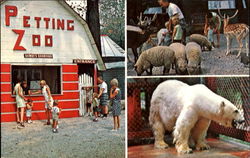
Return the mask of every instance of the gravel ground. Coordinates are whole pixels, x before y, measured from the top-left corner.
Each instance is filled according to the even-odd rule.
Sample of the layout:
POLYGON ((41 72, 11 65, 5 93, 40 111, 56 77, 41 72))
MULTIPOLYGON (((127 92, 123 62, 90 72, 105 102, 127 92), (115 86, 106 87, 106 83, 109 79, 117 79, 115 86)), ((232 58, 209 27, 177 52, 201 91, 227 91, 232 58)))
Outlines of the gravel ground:
MULTIPOLYGON (((227 56, 225 55, 226 49, 226 39, 222 34, 221 36, 221 47, 219 48, 215 48, 211 51, 203 51, 201 57, 202 55, 202 61, 201 65, 202 71, 202 75, 248 75, 249 73, 249 65, 247 66, 240 62, 240 59, 237 59, 236 56, 238 52, 237 49, 238 45, 236 41, 237 40, 233 40, 232 45, 232 52, 231 54, 227 56)), ((127 71, 128 76, 135 76, 137 75, 134 69, 133 68, 134 63, 132 62, 128 62, 127 66, 128 73, 127 71)), ((153 70, 153 75, 162 75, 163 69, 163 67, 154 67, 153 70)), ((128 49, 128 53, 129 57, 132 61, 134 61, 134 57, 131 50, 132 49, 128 49)), ((170 71, 170 75, 176 75, 176 74, 175 70, 171 69, 170 71)), ((246 53, 246 50, 247 49, 243 49, 242 53, 246 53)), ((145 71, 142 75, 146 75, 145 71)), ((244 44, 244 48, 245 48, 245 42, 244 44)))
POLYGON ((100 158, 105 157, 120 158, 125 157, 125 111, 122 111, 121 120, 121 129, 115 132, 111 131, 113 124, 113 119, 111 115, 105 120, 99 119, 100 122, 94 123, 90 117, 84 117, 61 119, 59 121, 59 133, 52 133, 51 126, 47 126, 43 125, 45 121, 37 120, 30 124, 24 124, 27 126, 23 129, 16 129, 16 122, 6 123, 1 123, 1 158, 12 158, 16 157, 21 158, 28 158, 26 157, 35 158, 75 158, 96 157, 100 158))

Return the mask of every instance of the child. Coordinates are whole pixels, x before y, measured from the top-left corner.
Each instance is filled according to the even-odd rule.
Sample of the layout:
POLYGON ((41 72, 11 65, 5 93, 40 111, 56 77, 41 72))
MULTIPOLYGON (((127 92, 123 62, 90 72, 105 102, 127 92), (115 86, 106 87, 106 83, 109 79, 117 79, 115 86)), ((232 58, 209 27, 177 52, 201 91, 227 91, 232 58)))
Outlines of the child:
POLYGON ((58 128, 57 130, 58 126, 58 123, 59 115, 61 111, 61 110, 58 106, 58 100, 54 100, 52 110, 51 108, 52 113, 52 117, 53 121, 52 128, 53 133, 58 133, 58 128))
POLYGON ((32 112, 33 102, 31 99, 28 99, 26 105, 26 112, 27 122, 28 124, 32 123, 31 116, 32 116, 32 112))
POLYGON ((92 102, 92 94, 91 89, 92 88, 88 87, 86 89, 86 103, 87 101, 86 106, 86 111, 88 115, 88 116, 92 116, 91 104, 92 102))
POLYGON ((179 25, 179 21, 178 17, 174 17, 172 21, 173 21, 174 28, 172 36, 172 42, 175 43, 173 42, 177 42, 181 43, 182 41, 183 35, 183 31, 180 24, 179 25))
POLYGON ((95 118, 92 120, 95 122, 99 121, 98 120, 98 112, 102 111, 99 109, 99 105, 98 94, 97 93, 93 93, 93 97, 92 102, 93 109, 95 118))
POLYGON ((114 122, 114 129, 113 127, 112 131, 116 131, 119 130, 120 126, 120 119, 119 117, 121 113, 121 101, 120 103, 121 97, 121 92, 119 88, 118 87, 118 80, 115 78, 110 81, 111 88, 110 93, 110 98, 112 101, 112 111, 114 122))

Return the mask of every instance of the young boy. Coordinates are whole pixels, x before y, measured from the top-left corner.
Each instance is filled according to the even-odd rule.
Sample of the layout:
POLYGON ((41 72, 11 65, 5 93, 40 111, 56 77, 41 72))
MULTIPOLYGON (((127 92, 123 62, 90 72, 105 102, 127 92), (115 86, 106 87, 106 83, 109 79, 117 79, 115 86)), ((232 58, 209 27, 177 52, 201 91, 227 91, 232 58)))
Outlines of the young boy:
POLYGON ((173 34, 172 35, 172 40, 173 44, 175 42, 181 43, 182 41, 183 35, 183 31, 180 24, 179 23, 179 19, 175 17, 174 17, 172 21, 174 26, 173 34))
POLYGON ((27 122, 28 124, 32 123, 31 116, 32 116, 32 112, 33 102, 31 99, 28 99, 26 105, 26 112, 27 122))
POLYGON ((57 130, 58 123, 59 115, 61 112, 61 110, 58 106, 58 100, 54 100, 52 110, 51 108, 52 113, 52 117, 53 121, 52 128, 53 133, 58 133, 58 128, 57 130))
POLYGON ((92 102, 93 109, 95 118, 92 120, 95 122, 99 121, 98 120, 98 112, 102 111, 99 109, 99 105, 98 94, 97 93, 93 93, 93 97, 92 102))

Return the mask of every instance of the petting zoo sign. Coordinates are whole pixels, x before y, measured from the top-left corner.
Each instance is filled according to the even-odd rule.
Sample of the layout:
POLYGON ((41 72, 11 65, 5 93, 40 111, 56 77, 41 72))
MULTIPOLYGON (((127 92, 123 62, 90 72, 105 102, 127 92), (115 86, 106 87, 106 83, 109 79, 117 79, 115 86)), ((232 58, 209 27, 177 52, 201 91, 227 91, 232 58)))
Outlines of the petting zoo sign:
MULTIPOLYGON (((22 27, 25 28, 36 28, 37 30, 42 29, 50 30, 69 31, 74 31, 74 20, 68 19, 62 19, 50 17, 33 16, 27 15, 19 16, 19 11, 17 6, 11 5, 5 5, 5 26, 9 27, 13 25, 15 26, 15 23, 10 22, 12 18, 17 18, 19 23, 20 22, 22 27)), ((31 36, 29 39, 32 45, 32 46, 41 47, 43 46, 48 47, 53 47, 53 35, 51 34, 40 34, 36 32, 35 34, 30 34, 30 32, 26 35, 26 30, 24 29, 13 28, 12 31, 18 36, 14 44, 13 42, 13 50, 24 51, 26 51, 27 48, 21 44, 21 43, 25 36, 31 36)))

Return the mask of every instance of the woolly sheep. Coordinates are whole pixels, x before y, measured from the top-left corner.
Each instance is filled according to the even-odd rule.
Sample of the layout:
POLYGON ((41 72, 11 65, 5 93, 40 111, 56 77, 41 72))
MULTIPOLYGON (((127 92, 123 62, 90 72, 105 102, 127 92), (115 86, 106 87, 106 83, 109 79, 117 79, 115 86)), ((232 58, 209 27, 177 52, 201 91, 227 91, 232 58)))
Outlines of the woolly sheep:
POLYGON ((149 74, 147 70, 150 68, 150 73, 152 76, 152 70, 153 66, 157 67, 164 66, 164 74, 168 74, 171 66, 174 62, 174 51, 168 47, 166 46, 157 46, 152 48, 151 48, 141 53, 135 65, 134 66, 137 73, 137 75, 141 75, 145 70, 149 74))
POLYGON ((210 52, 212 48, 212 46, 211 42, 208 41, 207 37, 200 34, 194 34, 190 35, 190 39, 189 37, 190 42, 194 42, 198 43, 203 49, 205 47, 209 49, 210 52))
POLYGON ((188 42, 185 48, 186 57, 188 62, 187 69, 189 75, 196 75, 200 73, 201 71, 201 65, 200 67, 201 61, 201 49, 200 45, 196 44, 198 43, 193 42, 189 42, 189 44, 188 42))
POLYGON ((183 44, 179 43, 173 43, 168 47, 171 48, 173 51, 174 49, 175 55, 175 65, 176 73, 179 74, 186 74, 187 70, 187 61, 185 51, 185 46, 183 44))

